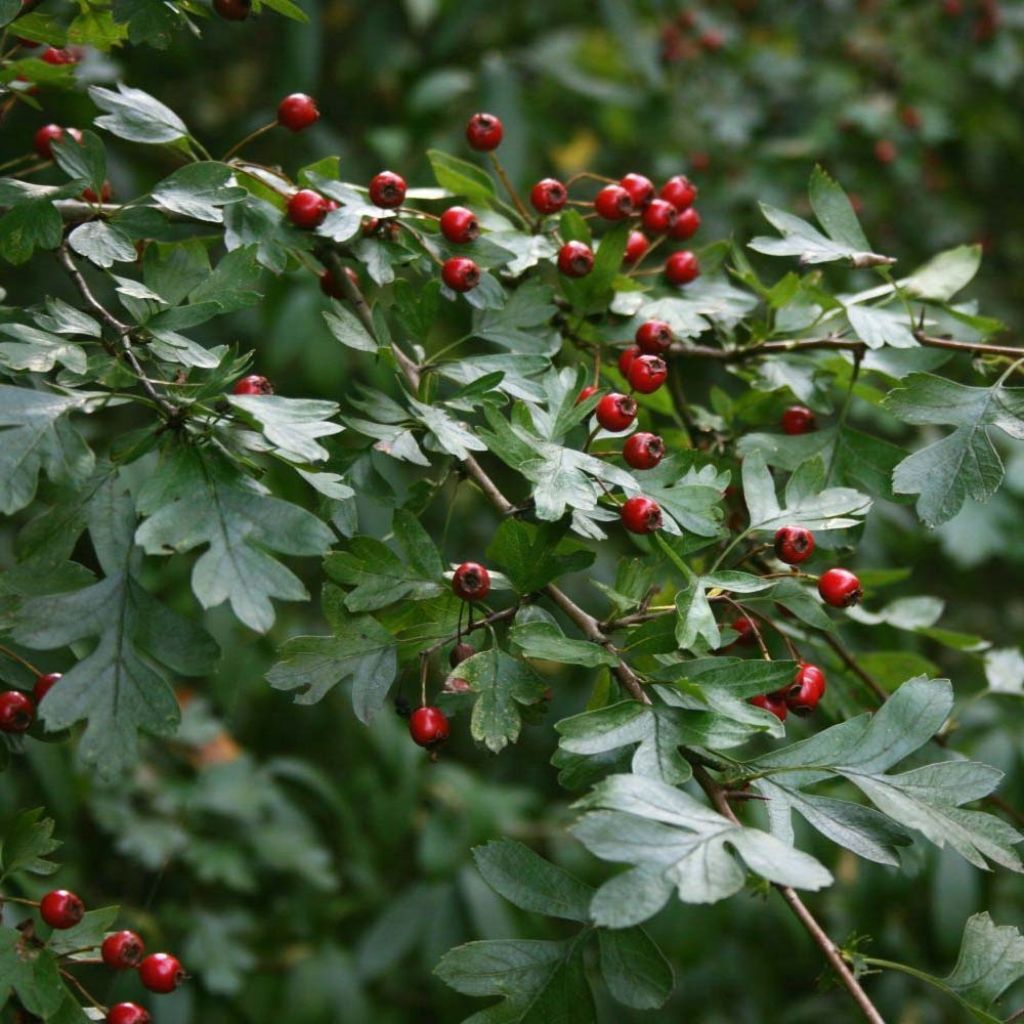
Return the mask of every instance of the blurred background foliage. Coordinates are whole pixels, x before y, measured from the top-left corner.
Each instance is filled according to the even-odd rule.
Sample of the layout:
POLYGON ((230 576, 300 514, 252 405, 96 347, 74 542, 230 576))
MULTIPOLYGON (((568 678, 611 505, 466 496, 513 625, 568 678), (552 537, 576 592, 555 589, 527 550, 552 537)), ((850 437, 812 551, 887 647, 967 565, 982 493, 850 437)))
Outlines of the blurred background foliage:
MULTIPOLYGON (((432 184, 424 151, 432 146, 465 155, 461 127, 475 109, 497 112, 507 127, 501 159, 522 186, 547 173, 690 173, 699 183, 704 240, 760 233, 758 199, 801 213, 808 172, 819 161, 854 195, 869 238, 908 269, 943 247, 980 241, 986 257, 973 293, 985 313, 1003 318, 1017 342, 1024 319, 1024 190, 1024 4, 983 0, 722 0, 682 4, 649 0, 385 0, 301 0, 312 21, 305 27, 269 14, 237 25, 211 20, 202 38, 179 37, 165 50, 141 47, 84 56, 79 81, 126 80, 180 111, 215 154, 269 119, 283 93, 302 90, 318 97, 324 119, 301 137, 272 132, 252 146, 250 157, 290 171, 331 152, 341 155, 343 177, 360 182, 387 165, 417 184, 432 184)), ((77 771, 68 746, 31 743, 0 786, 0 812, 45 803, 65 841, 61 881, 92 904, 121 902, 126 926, 141 926, 154 946, 178 949, 199 980, 154 1008, 156 1024, 456 1022, 476 1009, 431 977, 431 969, 449 946, 477 937, 549 937, 559 926, 519 913, 490 892, 471 866, 470 847, 500 834, 518 837, 591 882, 607 871, 563 833, 571 812, 551 766, 554 720, 580 710, 595 680, 591 671, 558 674, 551 714, 498 759, 473 748, 460 729, 436 766, 408 741, 402 720, 388 716, 364 730, 339 691, 312 709, 297 706, 263 681, 277 644, 291 634, 324 631, 316 604, 282 606, 273 634, 259 639, 217 609, 206 620, 225 651, 219 673, 185 694, 186 723, 175 743, 151 745, 140 769, 106 788, 77 771)), ((678 970, 674 1001, 648 1018, 734 1024, 858 1019, 843 995, 815 983, 820 958, 778 901, 751 891, 714 908, 670 906, 650 929, 678 970)), ((931 594, 947 602, 943 626, 1012 647, 1023 625, 1024 458, 1009 461, 1008 486, 984 507, 972 504, 938 532, 926 533, 904 506, 880 505, 858 552, 860 568, 904 570, 887 595, 931 594)), ((872 934, 871 952, 944 974, 951 967, 965 918, 987 905, 999 923, 1024 924, 1024 891, 1010 875, 981 876, 955 857, 921 850, 907 879, 839 853, 836 887, 813 900, 832 935, 872 934)), ((284 394, 338 398, 356 378, 379 373, 332 340, 322 322, 323 299, 311 274, 272 281, 264 304, 206 325, 206 340, 239 344, 284 394)), ((1010 803, 1024 804, 1020 701, 1004 695, 962 705, 986 686, 981 657, 917 634, 889 628, 886 645, 908 670, 882 682, 891 687, 919 670, 951 675, 961 700, 958 747, 1011 773, 1010 803)), ((494 518, 467 493, 446 488, 424 517, 448 558, 482 557, 494 518)), ((21 105, 1 126, 0 163, 23 152, 43 121, 85 125, 95 113, 82 95, 42 90, 42 113, 21 105)), ((958 1011, 908 978, 889 974, 872 987, 889 1020, 913 1024, 956 1021, 958 1011)), ((116 195, 131 197, 174 168, 157 151, 113 145, 110 171, 116 195)), ((0 270, 8 302, 31 303, 53 290, 72 300, 46 255, 24 268, 0 270)), ((195 616, 184 559, 152 567, 149 585, 180 610, 195 616)), ((745 385, 718 367, 688 364, 698 401, 714 383, 739 398, 745 385)), ((837 661, 822 654, 834 682, 832 715, 858 692, 837 661)), ((386 487, 367 481, 361 528, 376 531, 375 503, 389 505, 386 487)), ((131 998, 133 981, 98 976, 94 984, 105 998, 131 998)), ((778 409, 754 402, 746 412, 751 430, 771 423, 778 409)), ((8 564, 17 520, 0 532, 0 564, 8 564)), ((593 573, 606 578, 623 551, 609 547, 593 573)), ((609 1002, 603 1020, 644 1019, 609 1002)), ((580 592, 596 610, 602 598, 581 580, 580 592)), ((399 472, 382 462, 378 468, 401 491, 399 472)), ((315 592, 317 566, 299 567, 315 592)), ((834 857, 809 835, 804 847, 834 857)))

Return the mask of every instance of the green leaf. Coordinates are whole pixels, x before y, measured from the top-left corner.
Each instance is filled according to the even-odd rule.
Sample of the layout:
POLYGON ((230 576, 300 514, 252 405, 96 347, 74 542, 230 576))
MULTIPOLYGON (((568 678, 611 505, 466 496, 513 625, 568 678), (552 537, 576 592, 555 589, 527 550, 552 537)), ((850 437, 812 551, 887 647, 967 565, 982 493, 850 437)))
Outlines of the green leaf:
POLYGON ((846 315, 851 327, 856 334, 869 348, 876 349, 887 345, 896 348, 917 348, 918 343, 914 336, 914 325, 904 308, 883 308, 851 303, 845 307, 846 315))
POLYGON ((222 207, 241 201, 249 194, 244 189, 232 184, 234 171, 225 164, 209 161, 182 166, 153 189, 152 197, 164 209, 190 219, 213 223, 222 223, 224 218, 222 207))
POLYGON ((870 249, 870 244, 865 236, 851 202, 843 189, 817 164, 812 172, 809 184, 809 200, 815 216, 830 238, 855 250, 866 251, 870 249))
POLYGON ((601 974, 612 995, 619 1003, 640 1010, 661 1008, 671 994, 674 982, 672 967, 655 944, 640 927, 614 931, 600 930, 598 934, 601 974))
POLYGON ((84 131, 80 142, 69 135, 65 135, 53 142, 51 148, 56 163, 71 179, 85 182, 100 197, 107 175, 107 165, 105 149, 101 140, 92 131, 84 131))
POLYGON ((292 0, 257 0, 257 8, 261 2, 262 5, 268 7, 293 20, 305 23, 308 23, 309 19, 308 15, 292 0))
POLYGON ((328 421, 338 413, 339 408, 336 402, 310 399, 296 399, 277 396, 240 396, 231 395, 228 399, 231 405, 242 413, 245 418, 254 422, 282 457, 292 462, 303 463, 323 461, 330 457, 328 452, 316 439, 343 431, 342 425, 328 421))
POLYGON ((11 928, 0 928, 0 1006, 7 1002, 12 990, 27 1011, 45 1019, 50 1018, 60 1007, 66 996, 66 990, 59 974, 57 959, 43 947, 37 945, 19 931, 11 928))
POLYGON ((116 227, 102 221, 91 221, 77 227, 68 235, 68 242, 72 249, 99 267, 108 268, 116 262, 134 263, 138 257, 134 244, 130 237, 116 227))
POLYGON ((48 947, 54 954, 61 955, 99 947, 105 935, 112 927, 119 914, 119 907, 112 906, 86 912, 80 922, 72 928, 53 932, 48 942, 48 947))
POLYGON ((715 467, 710 465, 698 469, 694 466, 686 467, 687 459, 679 454, 664 459, 655 469, 643 471, 643 493, 657 501, 663 512, 672 518, 680 529, 704 537, 716 537, 720 532, 723 512, 720 506, 729 479, 727 474, 719 473, 715 467))
POLYGON ((595 553, 573 542, 562 539, 563 530, 555 524, 534 525, 517 518, 506 518, 499 527, 487 549, 487 557, 503 571, 518 592, 525 595, 537 592, 553 580, 573 572, 583 571, 591 566, 595 558, 595 553))
POLYGON ((993 693, 1011 694, 1024 696, 1024 658, 1018 648, 991 649, 984 656, 985 673, 989 691, 993 693))
POLYGON ((13 265, 25 264, 37 249, 54 250, 60 245, 63 235, 63 220, 50 201, 40 199, 21 203, 8 211, 0 220, 0 255, 13 265))
POLYGON ((618 664, 618 658, 603 647, 590 641, 567 638, 554 623, 536 621, 515 626, 510 632, 510 640, 523 651, 524 657, 589 667, 618 664))
POLYGON ((58 870, 59 865, 45 859, 62 845, 52 838, 55 823, 53 819, 43 817, 43 808, 21 810, 6 828, 0 840, 0 878, 4 878, 17 871, 25 871, 31 874, 48 875, 58 870))
POLYGON ((88 91, 91 98, 105 114, 95 119, 95 124, 126 140, 140 143, 157 144, 175 142, 188 136, 188 129, 176 113, 143 91, 119 83, 117 92, 97 86, 91 86, 88 91))
POLYGON ((335 338, 344 345, 359 351, 374 353, 378 352, 378 346, 361 322, 346 306, 336 303, 328 310, 323 313, 329 329, 335 338))
POLYGON ((0 26, 5 26, 15 19, 21 10, 22 4, 22 0, 0 0, 0 26))
POLYGON ((85 373, 87 367, 85 350, 79 346, 61 337, 23 324, 9 323, 0 325, 0 334, 17 339, 13 342, 0 342, 0 363, 14 370, 26 370, 39 373, 49 372, 57 362, 76 373, 85 373))
POLYGON ((1024 976, 1024 938, 1016 927, 995 925, 987 912, 974 915, 967 921, 957 962, 952 972, 943 981, 968 1004, 979 1008, 990 1009, 1009 986, 1024 976))
POLYGON ((470 200, 490 206, 496 198, 494 184, 489 174, 473 164, 440 151, 432 149, 426 153, 435 177, 439 185, 455 195, 460 195, 470 200))
POLYGON ((981 264, 982 250, 981 245, 962 245, 940 253, 916 270, 908 277, 901 280, 900 285, 907 293, 916 298, 947 302, 974 278, 981 264))

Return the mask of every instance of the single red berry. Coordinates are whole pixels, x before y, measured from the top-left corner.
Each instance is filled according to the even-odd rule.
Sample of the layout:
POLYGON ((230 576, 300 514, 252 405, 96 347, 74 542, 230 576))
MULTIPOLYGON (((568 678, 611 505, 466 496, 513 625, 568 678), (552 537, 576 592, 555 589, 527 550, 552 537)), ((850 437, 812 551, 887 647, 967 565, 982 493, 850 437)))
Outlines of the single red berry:
POLYGON ((251 13, 252 5, 251 0, 214 0, 213 5, 216 12, 222 19, 233 21, 242 21, 247 19, 251 13))
POLYGON ((70 65, 77 64, 80 58, 76 52, 67 48, 58 48, 50 46, 41 54, 40 59, 49 64, 57 66, 70 65))
POLYGON ((635 210, 632 197, 626 189, 619 185, 612 184, 606 186, 600 190, 594 200, 594 207, 599 216, 607 220, 616 221, 624 219, 634 214, 635 210))
POLYGON ((539 180, 533 187, 530 194, 531 205, 540 213, 546 215, 556 213, 563 209, 568 200, 568 191, 566 187, 561 181, 551 178, 539 180))
MULTIPOLYGON (((330 269, 325 269, 319 276, 320 287, 322 292, 329 297, 339 300, 343 300, 347 297, 343 288, 330 269)), ((354 286, 359 287, 358 274, 350 267, 345 267, 345 275, 354 286)))
POLYGON ((669 237, 676 240, 686 240, 693 236, 699 228, 701 223, 701 217, 695 207, 689 207, 681 211, 677 211, 677 217, 674 225, 669 232, 669 237))
POLYGON ((129 930, 123 930, 106 936, 101 945, 101 956, 104 963, 109 967, 119 970, 124 970, 138 967, 143 957, 144 951, 144 943, 138 934, 129 930))
POLYGON ((441 232, 448 241, 454 244, 465 244, 474 241, 480 234, 479 224, 475 215, 467 208, 456 206, 447 209, 442 215, 440 221, 441 232))
POLYGON ((300 228, 310 230, 315 228, 321 224, 329 211, 325 199, 316 191, 309 189, 301 189, 290 197, 287 207, 289 217, 293 224, 300 228))
POLYGON ((35 708, 31 699, 25 694, 15 689, 0 693, 0 731, 8 733, 24 733, 32 724, 35 713, 35 708))
POLYGON ((661 198, 652 200, 643 213, 642 220, 645 229, 652 234, 666 234, 674 228, 678 217, 678 211, 672 204, 661 198))
POLYGON ((405 180, 399 175, 390 171, 382 171, 374 176, 369 183, 369 195, 371 200, 375 205, 387 209, 397 208, 401 205, 405 198, 407 187, 405 180))
POLYGON ((575 404, 581 404, 600 390, 598 386, 594 385, 590 385, 582 388, 577 397, 575 404))
POLYGON ((466 562, 457 567, 453 575, 452 588, 454 594, 462 600, 474 602, 484 599, 489 592, 491 584, 489 572, 484 566, 474 562, 466 562))
POLYGON ((644 354, 659 355, 666 351, 676 339, 669 323, 658 320, 649 320, 640 325, 635 334, 636 343, 644 354))
POLYGON ((479 284, 481 277, 480 269, 474 261, 466 257, 454 257, 445 261, 442 268, 442 277, 446 285, 454 291, 463 293, 471 290, 479 284))
POLYGON ((630 532, 638 534, 650 534, 661 528, 663 524, 662 512, 659 505, 652 499, 641 496, 633 496, 625 501, 621 509, 620 515, 623 523, 630 532))
POLYGON ((62 677, 62 673, 51 673, 47 674, 41 674, 37 676, 33 689, 33 698, 37 704, 41 701, 50 690, 62 677))
POLYGON ((62 930, 70 929, 79 923, 83 918, 85 911, 84 902, 75 894, 67 890, 54 890, 43 896, 40 905, 40 914, 45 923, 55 929, 62 930))
POLYGON ((782 429, 787 435, 801 435, 816 430, 816 419, 814 414, 809 408, 802 406, 791 406, 784 410, 780 421, 782 429))
POLYGON ((273 386, 266 377, 258 375, 249 375, 240 379, 235 385, 233 391, 237 395, 272 395, 274 392, 273 386))
POLYGON ((611 432, 621 432, 627 429, 632 424, 636 417, 638 409, 636 401, 629 396, 613 392, 603 396, 596 407, 595 414, 599 424, 604 429, 611 432))
POLYGON ((668 201, 680 211, 684 210, 693 204, 698 193, 696 186, 684 175, 678 175, 671 178, 665 183, 660 191, 660 197, 668 201))
POLYGON ((654 434, 645 432, 636 432, 626 440, 623 450, 623 456, 627 464, 632 468, 639 470, 651 469, 657 466, 665 455, 665 446, 662 438, 654 434))
POLYGON ((650 179, 643 175, 636 173, 629 173, 619 180, 618 184, 630 194, 634 205, 637 210, 643 209, 654 197, 654 186, 650 179))
POLYGON ((466 127, 466 137, 470 147, 475 150, 485 152, 494 150, 501 144, 503 137, 503 126, 501 120, 494 115, 487 113, 476 113, 468 121, 466 127))
POLYGON ((716 30, 709 30, 702 33, 699 37, 698 42, 705 51, 710 52, 716 52, 722 48, 725 44, 725 38, 724 34, 716 30))
POLYGON ((464 642, 460 642, 453 646, 449 658, 450 667, 455 668, 464 661, 476 654, 476 650, 471 644, 464 642))
POLYGON ((172 955, 165 953, 155 953, 144 958, 138 968, 140 980, 144 986, 151 991, 162 994, 168 994, 176 989, 186 977, 184 970, 178 959, 172 955))
POLYGON ((793 684, 786 690, 785 699, 789 709, 798 714, 806 714, 814 710, 824 694, 826 687, 826 678, 822 670, 813 664, 801 663, 798 667, 793 684))
POLYGON ((750 703, 775 715, 780 721, 784 721, 787 716, 788 709, 784 698, 778 694, 768 694, 766 695, 760 695, 750 698, 750 703))
POLYGON ((878 162, 886 165, 892 163, 896 158, 898 154, 896 145, 890 139, 880 139, 875 142, 873 151, 875 158, 878 162))
POLYGON ((818 584, 819 593, 824 601, 832 607, 843 608, 851 606, 859 602, 864 594, 858 577, 848 570, 841 568, 833 568, 828 570, 819 577, 818 584))
POLYGON ((287 96, 280 101, 277 110, 277 120, 280 125, 295 133, 300 132, 312 125, 320 118, 320 113, 314 98, 304 93, 295 93, 287 96))
POLYGON ((657 356, 649 355, 638 355, 629 366, 628 379, 632 389, 646 395, 655 392, 664 384, 668 374, 668 367, 664 360, 657 356))
POLYGON ((103 181, 99 195, 91 187, 87 187, 83 192, 81 198, 87 202, 96 203, 109 203, 113 197, 113 190, 110 181, 103 181))
POLYGON ((116 1004, 110 1007, 106 1019, 107 1024, 150 1024, 151 1016, 146 1010, 137 1004, 124 1002, 116 1004))
POLYGON ((794 565, 802 563, 812 555, 815 549, 815 539, 813 534, 809 529, 798 526, 785 526, 778 529, 774 538, 774 549, 777 557, 785 563, 794 565))
POLYGON ((922 115, 917 107, 910 105, 905 105, 900 108, 899 114, 900 119, 904 126, 911 130, 916 130, 920 128, 922 124, 922 115))
POLYGON ((579 241, 569 241, 559 249, 557 260, 559 271, 569 277, 577 278, 584 277, 591 272, 594 262, 594 255, 590 247, 579 241))
POLYGON ((368 217, 363 220, 361 226, 361 233, 363 237, 371 237, 376 234, 381 225, 381 221, 377 218, 368 217))
POLYGON ((738 635, 734 643, 740 646, 753 646, 756 642, 756 632, 754 624, 750 618, 746 617, 741 617, 731 622, 730 626, 738 635))
MULTIPOLYGON (((48 124, 38 129, 35 134, 33 144, 36 153, 42 158, 48 160, 53 158, 52 143, 63 138, 65 129, 55 124, 48 124)), ((82 133, 77 129, 68 127, 67 132, 76 142, 82 142, 82 133)))
POLYGON ((641 350, 637 345, 632 345, 623 350, 618 359, 618 367, 621 374, 628 379, 630 368, 635 358, 641 354, 641 350))
POLYGON ((681 286, 688 284, 697 278, 700 274, 699 262, 694 253, 688 250, 684 250, 673 253, 668 259, 665 266, 665 274, 670 283, 681 286))
POLYGON ((628 265, 634 265, 645 255, 649 247, 650 243, 646 236, 642 232, 633 230, 629 234, 623 258, 624 263, 628 265))
POLYGON ((410 734, 415 743, 423 747, 430 748, 440 745, 448 738, 450 731, 450 724, 446 715, 439 708, 431 706, 421 706, 414 711, 410 717, 409 724, 410 734))

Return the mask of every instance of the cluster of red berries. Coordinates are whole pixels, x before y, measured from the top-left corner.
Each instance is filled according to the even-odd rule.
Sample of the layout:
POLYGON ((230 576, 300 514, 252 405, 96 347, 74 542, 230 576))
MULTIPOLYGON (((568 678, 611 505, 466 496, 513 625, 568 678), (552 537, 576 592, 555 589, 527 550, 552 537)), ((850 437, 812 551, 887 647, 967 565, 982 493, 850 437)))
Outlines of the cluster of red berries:
POLYGON ((799 663, 793 682, 786 687, 768 694, 752 697, 750 703, 774 714, 780 721, 784 721, 789 711, 802 715, 809 714, 815 710, 826 690, 826 678, 824 672, 817 666, 807 663, 799 663))
POLYGON ((20 690, 8 690, 0 693, 0 731, 12 734, 24 733, 30 728, 35 718, 37 705, 61 677, 60 672, 37 675, 31 697, 20 690))

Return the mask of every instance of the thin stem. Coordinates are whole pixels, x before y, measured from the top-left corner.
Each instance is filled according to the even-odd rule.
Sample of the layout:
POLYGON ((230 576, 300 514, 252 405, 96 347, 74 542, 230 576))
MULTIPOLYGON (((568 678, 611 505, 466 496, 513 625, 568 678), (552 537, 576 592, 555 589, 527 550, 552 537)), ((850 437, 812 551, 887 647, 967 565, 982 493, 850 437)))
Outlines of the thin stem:
POLYGON ((25 659, 6 646, 0 644, 0 653, 21 665, 36 676, 44 674, 41 671, 25 659))
POLYGON ((764 660, 768 661, 772 660, 771 655, 764 640, 760 630, 753 618, 752 619, 743 606, 727 594, 721 595, 726 602, 733 607, 749 622, 760 651, 764 660))
POLYGON ((257 129, 246 136, 229 149, 221 159, 221 162, 226 162, 248 144, 277 127, 278 123, 276 120, 257 129))
POLYGON ((506 191, 509 195, 519 215, 528 227, 532 220, 530 213, 509 178, 503 166, 495 153, 491 152, 489 156, 494 169, 506 191))

